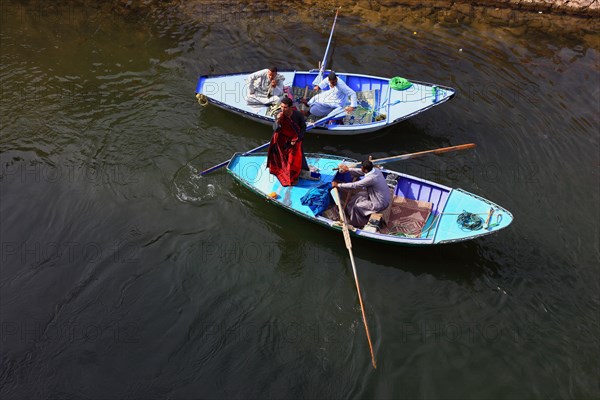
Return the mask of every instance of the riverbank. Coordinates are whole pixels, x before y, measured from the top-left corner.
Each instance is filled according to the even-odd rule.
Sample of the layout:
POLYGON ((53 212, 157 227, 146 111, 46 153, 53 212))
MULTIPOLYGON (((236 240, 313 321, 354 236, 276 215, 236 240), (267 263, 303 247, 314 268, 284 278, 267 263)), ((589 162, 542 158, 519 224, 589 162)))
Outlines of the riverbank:
POLYGON ((44 16, 58 21, 64 17, 78 22, 82 27, 89 26, 89 18, 117 16, 138 21, 152 20, 161 22, 173 18, 187 21, 193 25, 210 27, 242 22, 249 25, 262 24, 273 25, 277 20, 290 26, 296 23, 309 25, 305 29, 328 32, 334 10, 340 6, 342 18, 348 18, 351 24, 359 24, 366 29, 372 29, 382 34, 392 31, 404 31, 404 37, 419 38, 426 33, 434 33, 441 28, 453 28, 460 29, 470 26, 486 29, 490 26, 501 28, 515 36, 537 35, 559 37, 567 43, 578 43, 589 48, 600 49, 600 43, 597 38, 600 27, 599 0, 574 1, 510 0, 480 0, 471 2, 440 0, 421 2, 414 0, 334 0, 326 3, 319 0, 306 0, 302 2, 283 3, 266 0, 160 0, 132 1, 120 0, 99 3, 88 0, 67 0, 51 3, 35 0, 26 7, 21 3, 15 2, 16 8, 5 6, 4 18, 12 13, 23 18, 29 14, 34 21, 44 16))
MULTIPOLYGON (((389 14, 396 17, 404 10, 409 10, 413 11, 422 10, 426 13, 433 13, 441 11, 456 12, 460 14, 473 15, 477 13, 496 14, 503 19, 508 15, 519 14, 521 20, 529 20, 528 15, 549 14, 558 16, 573 17, 585 20, 600 16, 600 0, 580 0, 576 1, 560 0, 495 0, 459 1, 437 0, 426 1, 412 0, 359 0, 357 1, 336 1, 335 4, 341 6, 346 10, 352 10, 357 13, 364 14, 370 12, 389 14)), ((307 6, 323 8, 323 4, 318 0, 309 0, 304 2, 307 6)))
POLYGON ((541 12, 559 14, 565 14, 591 17, 600 15, 600 0, 490 0, 462 1, 430 1, 422 2, 411 0, 399 1, 395 0, 389 1, 381 0, 368 1, 370 3, 378 3, 384 6, 400 5, 430 7, 445 7, 450 8, 457 4, 476 6, 483 6, 491 8, 502 8, 515 10, 541 12))
MULTIPOLYGON (((186 18, 210 25, 216 22, 226 23, 232 20, 271 24, 276 20, 281 19, 309 24, 315 29, 329 30, 333 11, 336 7, 340 7, 343 17, 354 17, 356 23, 383 33, 393 30, 404 30, 408 35, 417 37, 424 32, 433 32, 440 27, 459 27, 468 25, 485 27, 490 26, 505 28, 515 35, 520 36, 533 33, 541 35, 552 35, 583 44, 587 47, 598 48, 597 34, 600 30, 600 18, 593 18, 592 13, 598 15, 598 1, 579 2, 580 8, 576 14, 574 8, 563 11, 558 7, 565 5, 565 1, 546 2, 542 1, 495 1, 455 2, 438 0, 423 2, 412 0, 364 0, 354 1, 340 0, 324 3, 320 0, 306 0, 301 3, 275 3, 268 1, 199 0, 191 1, 156 2, 156 6, 168 12, 182 13, 186 18), (555 5, 548 8, 542 7, 541 3, 555 5)), ((147 4, 137 6, 141 14, 146 11, 147 4)), ((130 12, 135 12, 135 8, 129 8, 130 12)))
POLYGON ((556 13, 562 13, 585 16, 598 16, 600 12, 600 0, 481 0, 479 1, 461 1, 461 3, 467 3, 477 5, 495 7, 505 7, 528 11, 538 11, 556 13))
MULTIPOLYGON (((457 1, 443 0, 422 1, 416 0, 363 0, 353 1, 337 0, 326 5, 330 7, 342 6, 346 9, 378 12, 382 10, 400 10, 406 7, 413 9, 457 9, 462 10, 479 7, 483 7, 497 11, 501 9, 528 12, 560 14, 582 17, 600 17, 600 0, 481 0, 471 1, 461 0, 457 1)), ((140 1, 118 0, 118 7, 124 10, 137 10, 144 9, 153 4, 163 6, 171 4, 178 4, 185 7, 196 5, 204 5, 222 2, 204 1, 191 1, 171 0, 154 2, 150 1, 140 1)), ((294 4, 288 4, 284 6, 293 8, 304 6, 323 8, 325 7, 321 0, 306 0, 302 5, 294 4)), ((256 5, 263 2, 249 1, 249 5, 256 5)), ((236 1, 235 4, 244 3, 244 1, 236 1)), ((268 3, 269 8, 274 5, 268 3)))

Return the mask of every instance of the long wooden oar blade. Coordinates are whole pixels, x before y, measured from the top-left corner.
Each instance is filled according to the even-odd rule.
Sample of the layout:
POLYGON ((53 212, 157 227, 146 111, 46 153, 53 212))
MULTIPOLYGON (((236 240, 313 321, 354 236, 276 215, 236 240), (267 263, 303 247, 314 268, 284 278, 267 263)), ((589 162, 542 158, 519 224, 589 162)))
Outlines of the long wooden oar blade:
POLYGON ((432 154, 440 154, 453 151, 457 151, 471 149, 476 147, 475 143, 466 144, 448 147, 432 150, 423 151, 419 152, 383 158, 371 160, 374 165, 378 165, 388 163, 388 162, 399 161, 416 158, 422 156, 432 154))
POLYGON ((335 203, 338 207, 339 212, 342 223, 344 238, 346 246, 348 250, 355 280, 355 283, 357 291, 364 325, 371 355, 373 368, 376 368, 376 363, 371 339, 366 316, 357 274, 356 267, 353 255, 351 241, 346 221, 344 212, 339 195, 338 188, 334 187, 331 192, 335 203))
MULTIPOLYGON (((333 110, 335 111, 321 119, 316 121, 312 124, 307 124, 306 132, 329 121, 338 117, 346 111, 341 111, 333 110)), ((221 168, 227 165, 231 160, 231 158, 218 164, 208 168, 198 173, 201 176, 205 175, 216 170, 221 168)), ((269 146, 270 142, 266 143, 248 151, 244 152, 243 155, 248 155, 261 150, 269 146)))

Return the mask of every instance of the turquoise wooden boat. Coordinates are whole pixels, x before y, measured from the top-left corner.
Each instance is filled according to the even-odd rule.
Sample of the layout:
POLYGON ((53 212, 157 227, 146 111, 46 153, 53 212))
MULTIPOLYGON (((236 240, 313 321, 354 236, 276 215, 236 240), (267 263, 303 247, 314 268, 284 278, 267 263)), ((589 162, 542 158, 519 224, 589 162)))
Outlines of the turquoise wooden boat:
MULTIPOLYGON (((455 189, 433 182, 384 168, 382 171, 394 196, 394 201, 388 212, 387 222, 378 227, 370 222, 364 227, 351 229, 351 235, 358 237, 391 244, 421 246, 460 242, 486 236, 505 228, 511 224, 513 217, 509 211, 490 201, 461 189, 455 189)), ((309 164, 319 170, 320 176, 319 181, 300 179, 296 186, 282 187, 276 177, 270 174, 266 166, 266 153, 245 154, 236 152, 226 168, 235 180, 263 198, 299 216, 326 227, 341 230, 341 224, 329 216, 330 209, 314 212, 310 205, 303 204, 302 199, 317 188, 325 186, 333 180, 337 173, 334 169, 341 163, 356 163, 356 160, 331 155, 315 154, 305 154, 309 164)), ((335 207, 332 200, 331 206, 335 207)))
MULTIPOLYGON (((455 94, 455 89, 446 86, 410 80, 406 85, 398 85, 399 78, 388 78, 350 73, 335 72, 350 88, 357 92, 358 106, 354 112, 333 124, 315 128, 314 133, 333 135, 353 135, 373 132, 395 124, 445 102, 451 99, 455 94)), ((272 107, 247 104, 248 77, 251 73, 237 73, 224 75, 204 75, 199 78, 196 89, 196 96, 202 105, 211 104, 257 122, 271 125, 274 120, 272 107)), ((319 73, 318 69, 308 71, 279 71, 285 78, 284 84, 295 101, 304 96, 309 87, 307 98, 311 98, 313 82, 319 73)), ((324 73, 325 78, 329 72, 324 73)))

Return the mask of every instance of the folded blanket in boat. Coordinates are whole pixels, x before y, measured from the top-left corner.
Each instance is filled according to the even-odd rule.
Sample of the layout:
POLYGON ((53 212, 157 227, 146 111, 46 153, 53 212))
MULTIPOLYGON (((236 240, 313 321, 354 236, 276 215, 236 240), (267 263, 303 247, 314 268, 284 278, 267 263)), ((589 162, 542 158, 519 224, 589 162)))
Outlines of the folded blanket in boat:
POLYGON ((332 186, 330 182, 317 186, 309 190, 301 199, 301 204, 309 207, 315 216, 321 213, 326 210, 329 205, 330 201, 330 196, 329 191, 331 190, 332 186))
POLYGON ((381 233, 411 237, 418 237, 421 233, 431 213, 433 207, 433 203, 423 201, 408 199, 401 196, 394 196, 394 197, 389 217, 386 222, 385 226, 381 229, 381 233))

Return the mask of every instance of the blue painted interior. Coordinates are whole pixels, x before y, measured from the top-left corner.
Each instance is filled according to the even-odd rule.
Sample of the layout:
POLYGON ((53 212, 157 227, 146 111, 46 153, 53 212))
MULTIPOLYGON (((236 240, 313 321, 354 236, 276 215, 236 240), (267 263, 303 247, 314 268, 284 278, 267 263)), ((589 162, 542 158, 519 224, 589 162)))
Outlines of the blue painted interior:
POLYGON ((307 160, 309 164, 319 169, 321 174, 321 179, 318 181, 300 179, 295 186, 283 187, 275 177, 271 175, 266 167, 266 154, 262 153, 255 153, 255 154, 244 156, 237 154, 233 157, 227 168, 236 176, 255 191, 266 196, 272 193, 277 193, 277 197, 272 200, 299 213, 314 218, 314 214, 308 206, 302 204, 301 198, 313 188, 332 181, 335 174, 334 169, 344 159, 330 156, 324 157, 317 155, 307 155, 307 160))
POLYGON ((402 176, 399 180, 396 188, 395 195, 404 197, 409 199, 416 200, 425 201, 433 203, 432 215, 442 212, 449 196, 450 191, 442 189, 438 186, 434 186, 425 182, 411 179, 402 176))
POLYGON ((462 240, 470 238, 476 235, 484 234, 504 228, 511 224, 513 217, 510 213, 497 205, 483 198, 461 190, 453 190, 447 202, 447 204, 439 221, 437 231, 435 237, 435 242, 447 240, 462 240), (488 213, 491 208, 495 209, 491 221, 491 225, 497 222, 499 224, 490 229, 482 228, 476 231, 468 230, 462 227, 457 223, 458 215, 466 211, 480 216, 485 222, 488 213))
POLYGON ((307 86, 311 89, 313 88, 313 82, 317 75, 317 73, 296 73, 294 77, 293 84, 292 86, 301 87, 303 88, 307 86))
MULTIPOLYGON (((350 88, 357 92, 375 90, 379 93, 387 93, 389 86, 389 80, 375 77, 366 76, 348 75, 340 73, 338 77, 344 81, 350 88)), ((297 72, 294 77, 293 86, 300 87, 304 87, 308 86, 311 90, 313 87, 313 81, 317 75, 317 73, 311 73, 297 72)), ((328 76, 329 72, 325 72, 324 77, 328 76)), ((376 105, 377 107, 379 105, 377 100, 376 105)))

